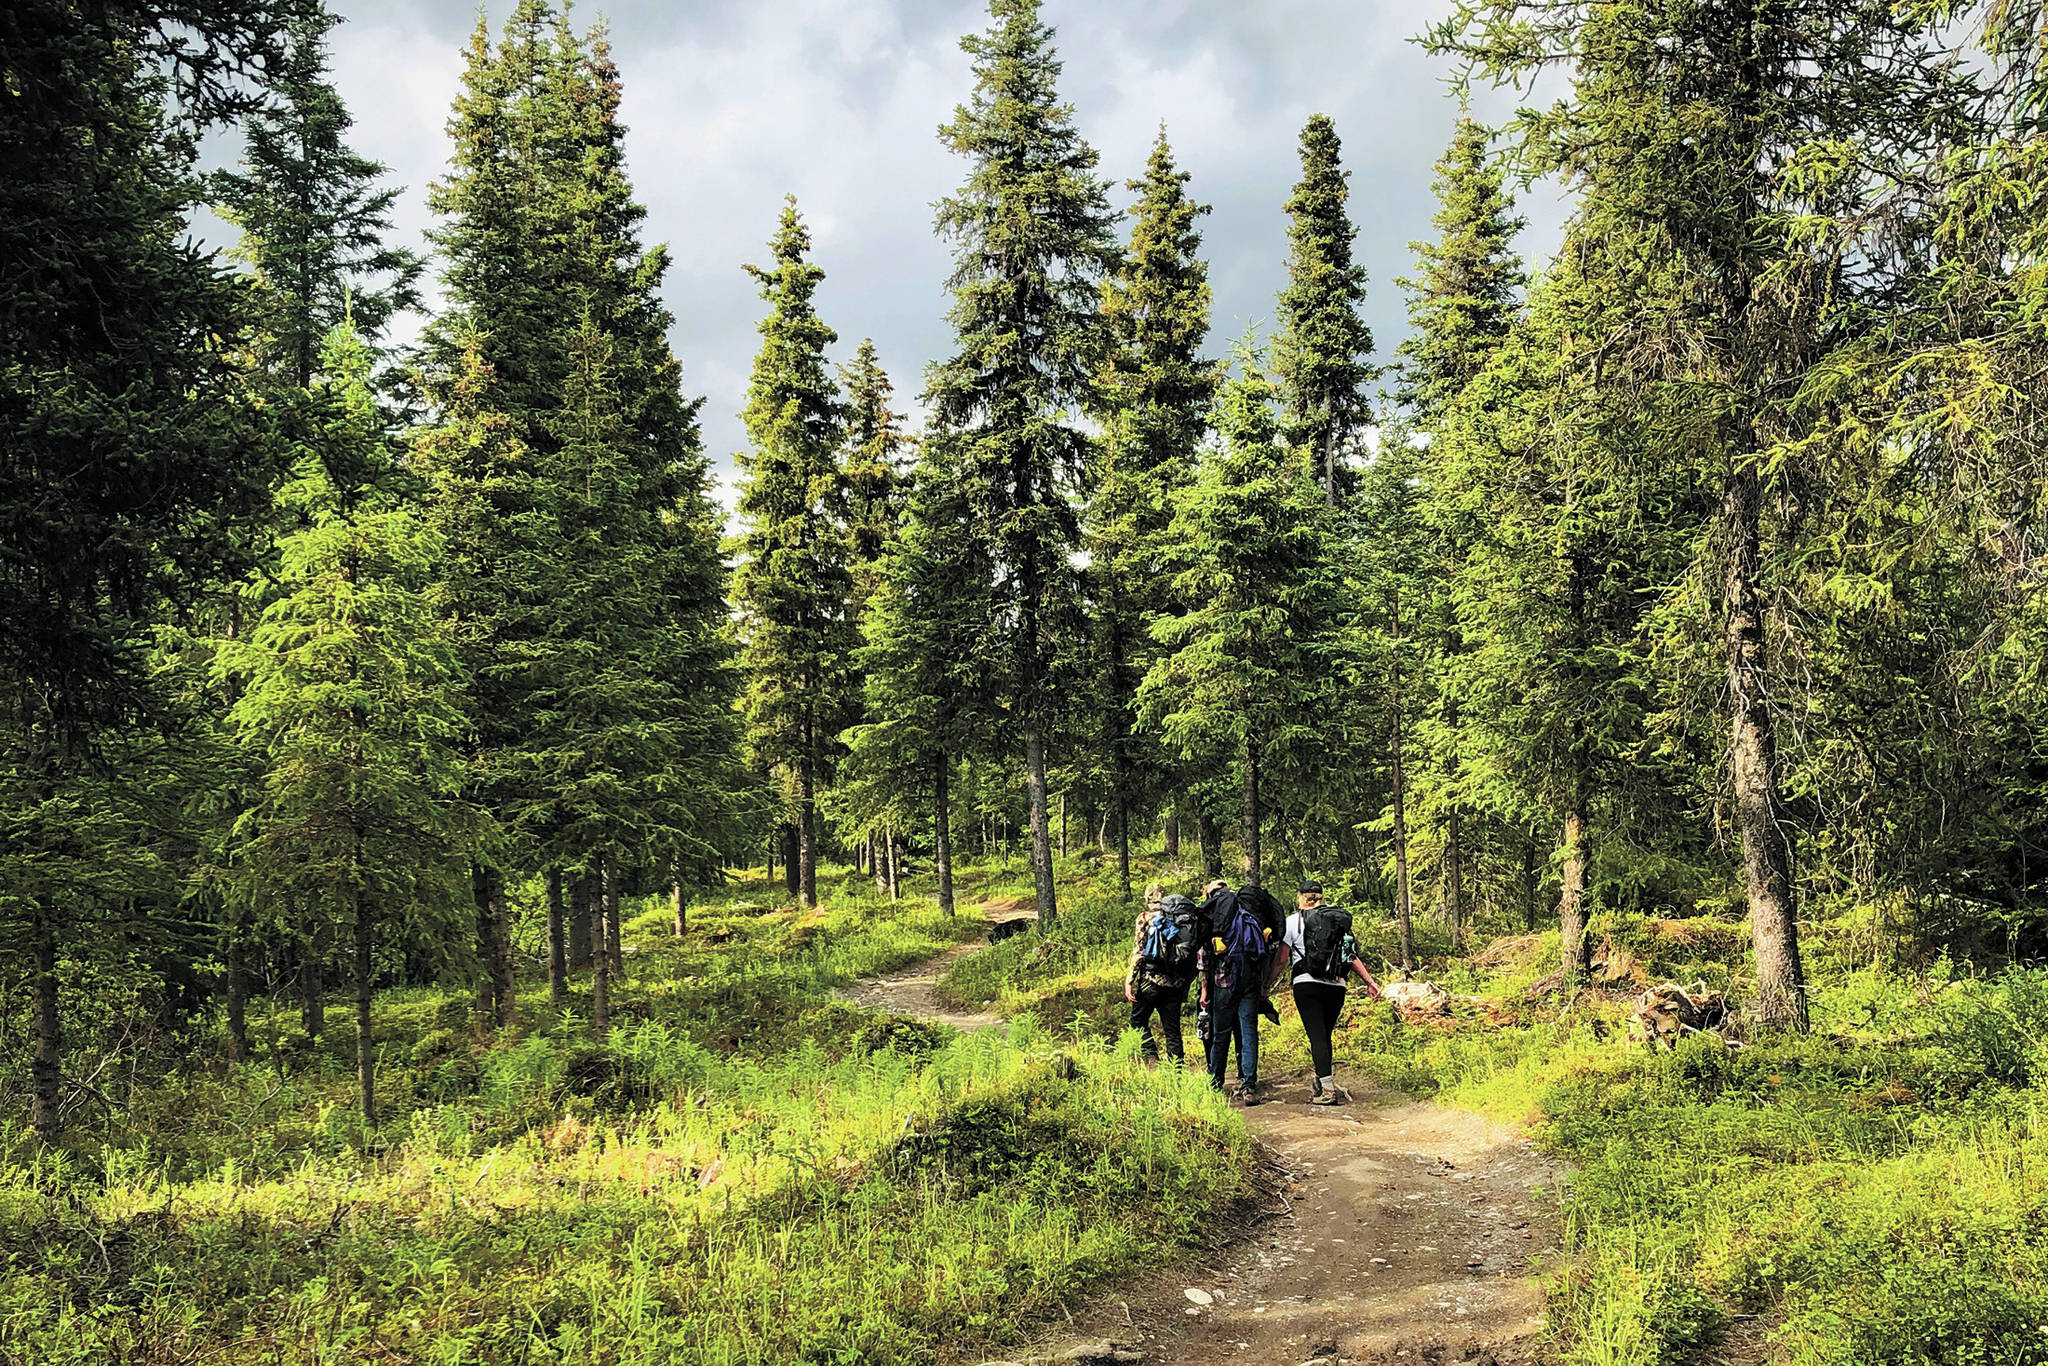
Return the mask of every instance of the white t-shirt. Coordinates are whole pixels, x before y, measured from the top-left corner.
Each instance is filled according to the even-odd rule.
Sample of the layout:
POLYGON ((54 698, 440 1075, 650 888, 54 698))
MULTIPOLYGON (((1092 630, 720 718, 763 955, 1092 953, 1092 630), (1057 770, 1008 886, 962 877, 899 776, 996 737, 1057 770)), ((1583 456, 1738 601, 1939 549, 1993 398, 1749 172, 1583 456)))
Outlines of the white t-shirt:
POLYGON ((1297 911, 1288 915, 1285 926, 1284 941, 1290 951, 1291 957, 1292 983, 1299 984, 1304 982, 1339 987, 1344 985, 1342 973, 1335 979, 1318 976, 1305 965, 1306 955, 1304 921, 1303 912, 1297 911))

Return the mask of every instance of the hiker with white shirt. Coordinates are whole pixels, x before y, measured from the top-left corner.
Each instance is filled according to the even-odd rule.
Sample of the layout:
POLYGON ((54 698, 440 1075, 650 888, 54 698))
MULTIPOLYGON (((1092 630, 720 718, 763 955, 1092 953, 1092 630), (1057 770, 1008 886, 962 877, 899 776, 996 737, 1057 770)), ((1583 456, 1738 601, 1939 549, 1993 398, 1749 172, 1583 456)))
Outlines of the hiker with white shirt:
POLYGON ((1335 1083, 1331 1040, 1345 1001, 1347 976, 1354 971, 1364 983, 1369 997, 1379 998, 1381 987, 1358 956, 1349 913, 1323 904, 1321 883, 1305 880, 1298 887, 1297 911, 1287 916, 1282 943, 1277 953, 1273 980, 1275 985, 1288 974, 1299 1016, 1308 1035, 1315 1078, 1310 1104, 1334 1105, 1344 1096, 1335 1083))

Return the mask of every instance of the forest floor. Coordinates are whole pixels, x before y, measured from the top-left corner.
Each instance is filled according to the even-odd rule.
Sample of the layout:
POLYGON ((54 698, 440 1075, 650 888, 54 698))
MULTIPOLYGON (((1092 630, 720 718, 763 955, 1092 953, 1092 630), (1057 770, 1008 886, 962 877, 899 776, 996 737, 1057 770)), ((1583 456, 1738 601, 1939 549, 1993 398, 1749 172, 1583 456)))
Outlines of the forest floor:
MULTIPOLYGON (((1535 1360, 1531 1343, 1542 1322, 1543 1293, 1534 1268, 1558 1247, 1556 1190, 1561 1169, 1516 1128, 1464 1110, 1362 1087, 1336 1108, 1310 1106, 1306 1074, 1282 1077, 1265 1104, 1242 1112, 1267 1167, 1242 1215, 1218 1228, 1211 1249, 1090 1303, 1062 1332, 1011 1360, 1088 1361, 1090 1343, 1107 1348, 1098 1359, 1215 1366, 1231 1363, 1347 1362, 1410 1366, 1463 1362, 1516 1366, 1535 1360)), ((949 968, 984 946, 971 942, 911 966, 851 983, 844 998, 865 1006, 972 1030, 1001 1024, 999 1016, 954 1006, 935 987, 949 968)), ((972 909, 995 922, 1016 914, 1018 905, 992 902, 972 909)))

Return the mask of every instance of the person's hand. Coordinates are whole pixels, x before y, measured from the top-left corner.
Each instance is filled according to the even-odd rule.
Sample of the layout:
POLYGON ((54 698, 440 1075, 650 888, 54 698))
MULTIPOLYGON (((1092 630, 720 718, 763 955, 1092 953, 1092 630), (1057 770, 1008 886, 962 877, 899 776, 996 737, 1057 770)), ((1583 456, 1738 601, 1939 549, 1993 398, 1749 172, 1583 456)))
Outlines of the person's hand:
POLYGON ((1135 1004, 1136 998, 1136 993, 1134 987, 1127 985, 1125 989, 1125 995, 1127 1002, 1135 1004))

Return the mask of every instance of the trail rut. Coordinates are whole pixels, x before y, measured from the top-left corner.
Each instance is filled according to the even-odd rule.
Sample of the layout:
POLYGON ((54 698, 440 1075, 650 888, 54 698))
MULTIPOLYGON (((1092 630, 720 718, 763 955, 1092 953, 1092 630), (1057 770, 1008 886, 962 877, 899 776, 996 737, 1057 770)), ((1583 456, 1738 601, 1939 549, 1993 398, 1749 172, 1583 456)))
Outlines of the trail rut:
POLYGON ((1555 1248, 1556 1166, 1514 1129, 1454 1108, 1365 1094, 1330 1109, 1307 1105, 1305 1080, 1286 1080, 1277 1099, 1246 1112, 1248 1124, 1286 1176, 1280 1198, 1242 1240, 1095 1310, 1076 1327, 1123 1345, 1146 1360, 1196 1366, 1238 1363, 1354 1362, 1409 1366, 1462 1361, 1514 1364, 1530 1360, 1543 1302, 1531 1265, 1555 1248))
MULTIPOLYGON (((1219 1227, 1213 1248, 1072 1311, 1071 1326, 1016 1361, 1114 1361, 1203 1366, 1256 1362, 1264 1366, 1436 1366, 1459 1362, 1512 1366, 1533 1362, 1543 1303, 1536 1268, 1557 1246, 1556 1193, 1563 1170, 1516 1129, 1467 1111, 1359 1089, 1339 1107, 1310 1106, 1305 1076, 1267 1082, 1268 1102, 1242 1113, 1280 1179, 1274 1195, 1248 1226, 1219 1227)), ((972 1029, 1003 1023, 997 1016, 954 1010, 937 995, 936 982, 953 962, 983 946, 970 942, 902 970, 856 982, 842 994, 861 1005, 972 1029)))

